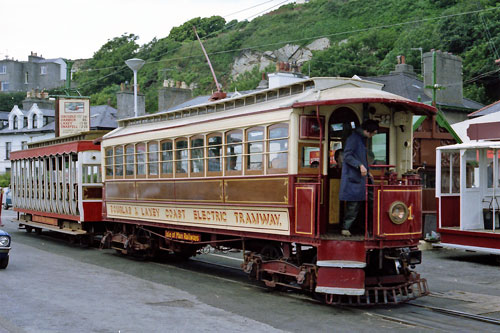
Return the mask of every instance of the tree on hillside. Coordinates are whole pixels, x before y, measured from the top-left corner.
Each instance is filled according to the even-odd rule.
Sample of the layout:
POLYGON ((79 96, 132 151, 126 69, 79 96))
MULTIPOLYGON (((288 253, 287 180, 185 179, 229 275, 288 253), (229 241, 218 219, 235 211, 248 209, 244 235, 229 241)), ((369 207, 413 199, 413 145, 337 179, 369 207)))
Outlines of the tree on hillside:
POLYGON ((226 22, 225 19, 219 16, 212 16, 208 18, 202 18, 198 17, 190 20, 181 25, 182 26, 172 28, 168 37, 179 42, 188 41, 192 41, 196 39, 193 29, 194 25, 200 38, 202 38, 215 32, 221 31, 224 27, 226 22))
POLYGON ((125 64, 125 60, 135 57, 139 46, 136 42, 138 36, 131 34, 123 34, 122 36, 113 38, 106 43, 94 54, 93 58, 89 59, 75 76, 79 91, 85 95, 92 95, 97 93, 108 86, 117 85, 130 79, 132 73, 125 64))

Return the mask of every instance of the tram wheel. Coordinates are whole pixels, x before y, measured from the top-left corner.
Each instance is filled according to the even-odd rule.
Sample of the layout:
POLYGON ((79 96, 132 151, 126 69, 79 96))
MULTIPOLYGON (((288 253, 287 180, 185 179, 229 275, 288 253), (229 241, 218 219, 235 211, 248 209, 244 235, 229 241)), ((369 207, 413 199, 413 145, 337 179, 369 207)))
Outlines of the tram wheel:
POLYGON ((25 229, 27 233, 31 233, 33 229, 31 226, 25 226, 25 229))
POLYGON ((271 260, 275 259, 279 259, 282 255, 282 251, 280 247, 276 245, 271 244, 267 244, 261 249, 260 254, 262 255, 263 259, 271 260))

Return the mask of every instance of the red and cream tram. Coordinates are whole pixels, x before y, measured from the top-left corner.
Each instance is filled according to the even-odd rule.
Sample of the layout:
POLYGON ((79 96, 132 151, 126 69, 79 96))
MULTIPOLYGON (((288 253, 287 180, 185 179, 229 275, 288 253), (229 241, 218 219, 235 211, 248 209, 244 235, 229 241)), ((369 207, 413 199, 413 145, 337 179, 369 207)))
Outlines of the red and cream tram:
MULTIPOLYGON (((250 276, 263 281, 270 287, 283 286, 312 292, 329 303, 369 304, 402 302, 428 293, 426 281, 411 269, 422 260, 417 247, 422 232, 421 203, 421 187, 412 169, 412 118, 414 114, 433 115, 435 108, 382 91, 379 84, 362 80, 339 78, 314 78, 279 87, 168 112, 121 120, 118 128, 103 137, 101 143, 103 185, 103 219, 107 229, 101 241, 122 252, 149 255, 165 249, 189 258, 205 245, 243 249, 244 261, 242 267, 250 276), (374 164, 381 166, 375 184, 369 186, 374 195, 361 222, 359 236, 340 237, 343 203, 339 201, 340 167, 333 158, 335 150, 341 149, 351 131, 366 119, 378 119, 381 129, 369 142, 369 148, 374 154, 374 164)), ((22 165, 17 172, 25 172, 22 165)))
POLYGON ((474 141, 467 143, 438 147, 436 151, 437 160, 436 179, 436 193, 438 208, 438 231, 441 237, 440 245, 445 247, 496 254, 500 254, 500 183, 499 179, 500 155, 500 141, 474 141))
POLYGON ((80 237, 91 236, 96 222, 102 222, 102 188, 100 147, 92 141, 104 135, 107 131, 95 131, 71 136, 51 139, 28 144, 28 150, 15 151, 11 153, 11 182, 13 209, 21 214, 20 221, 27 231, 35 230, 48 229, 80 237))

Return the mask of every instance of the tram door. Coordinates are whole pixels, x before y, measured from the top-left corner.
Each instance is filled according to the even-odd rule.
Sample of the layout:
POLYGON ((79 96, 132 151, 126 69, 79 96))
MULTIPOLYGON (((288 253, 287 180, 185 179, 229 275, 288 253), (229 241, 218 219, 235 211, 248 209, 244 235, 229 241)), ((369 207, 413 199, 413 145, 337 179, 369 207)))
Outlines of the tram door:
POLYGON ((343 148, 348 137, 355 128, 359 127, 359 120, 355 113, 352 109, 345 107, 341 107, 333 112, 328 125, 329 146, 328 177, 329 187, 328 229, 336 229, 340 224, 343 219, 343 206, 339 200, 340 181, 341 175, 343 157, 342 156, 343 148))

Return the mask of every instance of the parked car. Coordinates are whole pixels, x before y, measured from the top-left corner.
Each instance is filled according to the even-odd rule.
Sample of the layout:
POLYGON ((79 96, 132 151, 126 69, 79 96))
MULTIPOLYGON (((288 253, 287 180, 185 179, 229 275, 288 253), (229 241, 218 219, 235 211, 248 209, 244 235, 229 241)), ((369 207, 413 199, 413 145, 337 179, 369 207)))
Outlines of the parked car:
POLYGON ((2 201, 3 208, 7 210, 10 207, 12 207, 11 190, 8 188, 4 190, 2 201))
POLYGON ((0 269, 4 269, 8 266, 9 260, 9 252, 11 248, 11 239, 10 235, 6 232, 2 230, 0 230, 0 269))

